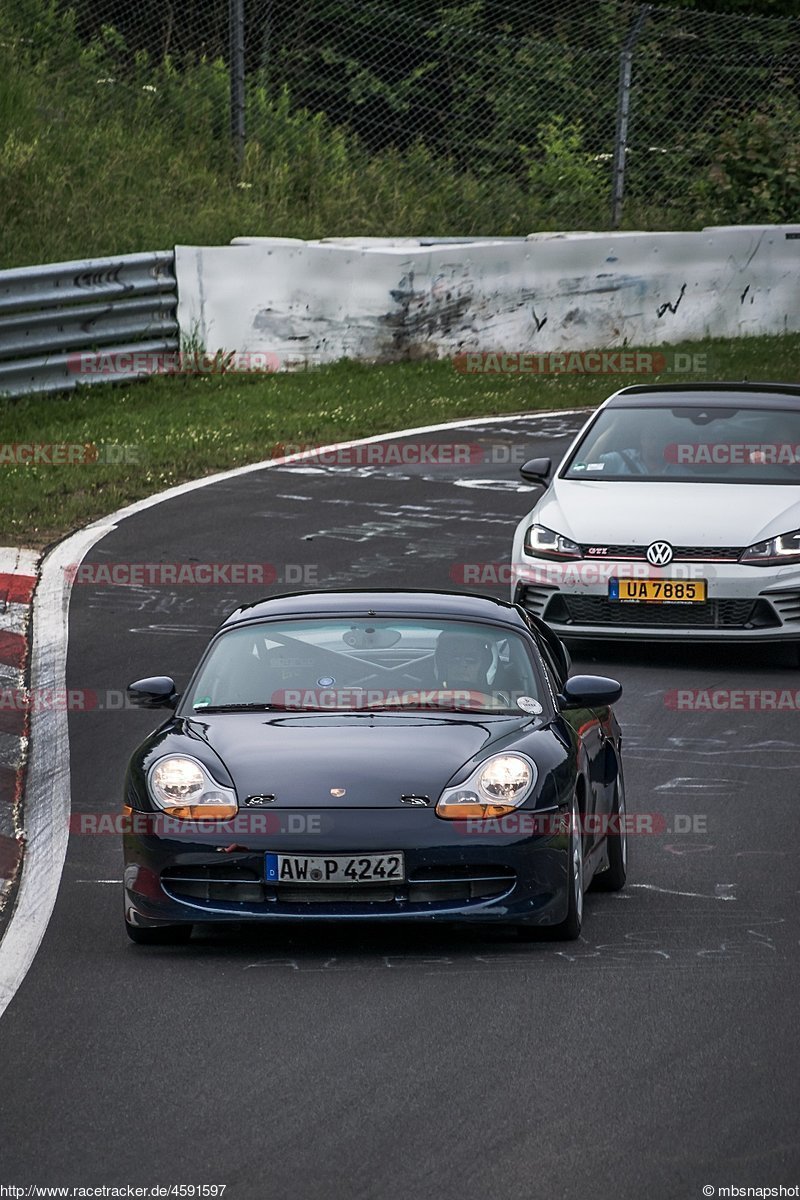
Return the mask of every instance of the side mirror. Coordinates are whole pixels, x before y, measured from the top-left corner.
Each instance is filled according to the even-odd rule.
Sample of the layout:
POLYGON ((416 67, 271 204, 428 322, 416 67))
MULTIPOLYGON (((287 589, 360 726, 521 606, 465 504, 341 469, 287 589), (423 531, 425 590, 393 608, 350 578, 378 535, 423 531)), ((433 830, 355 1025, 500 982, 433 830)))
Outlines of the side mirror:
POLYGON ((551 458, 536 458, 527 461, 519 468, 521 477, 527 482, 544 484, 547 480, 551 470, 551 458))
POLYGON ((564 683, 563 690, 558 698, 561 709, 586 708, 598 708, 612 705, 618 701, 622 694, 622 685, 617 681, 605 677, 584 675, 571 677, 564 683))
POLYGON ((160 676, 141 679, 130 683, 127 688, 128 699, 132 705, 147 708, 174 708, 180 698, 175 689, 175 684, 172 678, 160 676))

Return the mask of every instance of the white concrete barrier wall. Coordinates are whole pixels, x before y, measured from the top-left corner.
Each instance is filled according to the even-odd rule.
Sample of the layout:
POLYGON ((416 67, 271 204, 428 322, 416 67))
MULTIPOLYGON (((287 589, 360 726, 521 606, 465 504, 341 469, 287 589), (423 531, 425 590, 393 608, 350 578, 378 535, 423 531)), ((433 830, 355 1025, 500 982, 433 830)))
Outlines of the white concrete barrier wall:
POLYGON ((334 238, 313 242, 273 238, 237 238, 230 246, 176 248, 180 333, 207 350, 268 355, 273 367, 350 358, 383 361, 447 357, 470 351, 552 351, 669 344, 689 339, 800 331, 800 226, 711 227, 694 233, 603 233, 533 234, 529 238, 433 243, 415 239, 334 238))

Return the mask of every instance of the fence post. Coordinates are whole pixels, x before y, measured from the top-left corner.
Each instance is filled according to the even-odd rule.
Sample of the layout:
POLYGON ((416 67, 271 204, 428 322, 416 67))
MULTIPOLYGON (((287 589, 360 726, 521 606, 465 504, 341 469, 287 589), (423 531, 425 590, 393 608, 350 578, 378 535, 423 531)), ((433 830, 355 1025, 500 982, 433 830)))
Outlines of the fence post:
POLYGON ((633 53, 652 6, 646 3, 640 7, 633 23, 630 28, 620 55, 615 137, 612 174, 612 193, 611 226, 614 230, 619 228, 622 217, 625 177, 633 53))
POLYGON ((244 0, 229 0, 230 68, 230 117, 231 137, 237 168, 241 170, 244 159, 245 137, 245 78, 244 55, 245 46, 244 27, 244 0))

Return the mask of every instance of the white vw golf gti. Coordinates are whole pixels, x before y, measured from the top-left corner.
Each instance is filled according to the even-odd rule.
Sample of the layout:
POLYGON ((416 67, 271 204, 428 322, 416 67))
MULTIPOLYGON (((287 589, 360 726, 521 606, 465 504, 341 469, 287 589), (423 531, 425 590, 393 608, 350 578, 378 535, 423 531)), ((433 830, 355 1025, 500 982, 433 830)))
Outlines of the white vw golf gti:
MULTIPOLYGON (((692 383, 625 387, 606 400, 580 431, 539 501, 516 529, 512 555, 512 598, 548 623, 563 639, 616 638, 800 642, 800 386, 769 383, 692 383)), ((545 484, 550 476, 550 459, 534 459, 520 469, 525 480, 545 484)))

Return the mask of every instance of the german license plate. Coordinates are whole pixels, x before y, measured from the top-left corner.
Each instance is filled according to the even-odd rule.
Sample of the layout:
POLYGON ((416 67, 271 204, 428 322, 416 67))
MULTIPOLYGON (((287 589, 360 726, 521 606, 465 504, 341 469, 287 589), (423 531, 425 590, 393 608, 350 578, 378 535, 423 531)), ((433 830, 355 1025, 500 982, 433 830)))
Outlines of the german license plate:
POLYGON ((377 855, 316 856, 288 855, 267 852, 265 856, 266 881, 274 883, 298 883, 352 885, 403 882, 405 878, 404 857, 402 853, 394 852, 377 855))
POLYGON ((678 603, 704 603, 707 599, 707 580, 645 580, 629 578, 614 578, 609 581, 608 599, 612 601, 657 603, 661 602, 678 603))

